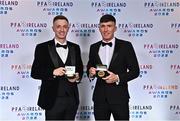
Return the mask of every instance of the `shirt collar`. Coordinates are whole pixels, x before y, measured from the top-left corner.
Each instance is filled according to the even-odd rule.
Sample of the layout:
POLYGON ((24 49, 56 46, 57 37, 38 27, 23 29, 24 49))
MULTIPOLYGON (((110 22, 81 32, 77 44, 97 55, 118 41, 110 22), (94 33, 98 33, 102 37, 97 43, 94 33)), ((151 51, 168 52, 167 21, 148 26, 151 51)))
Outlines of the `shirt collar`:
POLYGON ((107 41, 101 40, 105 43, 109 43, 112 42, 112 45, 114 45, 115 41, 115 37, 113 37, 110 41, 106 42, 107 41))
POLYGON ((55 46, 58 42, 58 44, 63 45, 67 45, 67 39, 64 43, 60 43, 57 39, 53 39, 55 40, 55 46))

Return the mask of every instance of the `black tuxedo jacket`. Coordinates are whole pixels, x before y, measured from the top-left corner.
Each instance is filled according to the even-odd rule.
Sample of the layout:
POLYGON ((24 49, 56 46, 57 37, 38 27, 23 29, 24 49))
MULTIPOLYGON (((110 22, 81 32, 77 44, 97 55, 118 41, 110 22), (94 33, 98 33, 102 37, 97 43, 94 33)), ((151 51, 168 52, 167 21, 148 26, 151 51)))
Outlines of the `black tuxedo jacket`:
MULTIPOLYGON (((99 78, 97 78, 97 80, 95 88, 93 94, 93 99, 94 103, 101 103, 105 101, 106 100, 111 104, 118 104, 122 102, 123 101, 129 101, 129 97, 128 86, 128 81, 135 79, 139 74, 139 67, 135 52, 134 51, 132 44, 130 42, 122 40, 116 38, 115 41, 115 46, 113 54, 108 70, 118 75, 120 79, 120 82, 118 86, 116 83, 110 84, 108 84, 103 80, 99 78)), ((88 71, 90 67, 96 67, 97 64, 102 64, 100 57, 98 54, 101 43, 101 41, 91 45, 90 47, 89 60, 87 66, 87 74, 89 75, 88 71)))
POLYGON ((81 78, 83 74, 83 64, 82 64, 80 48, 78 45, 71 42, 67 41, 68 49, 69 49, 68 56, 65 64, 63 62, 56 51, 55 44, 54 40, 50 40, 50 41, 39 44, 36 46, 33 64, 32 65, 31 74, 31 78, 43 80, 42 81, 41 87, 39 95, 38 104, 41 108, 46 109, 50 109, 53 105, 57 96, 63 96, 61 97, 68 96, 74 96, 78 105, 79 101, 79 96, 78 92, 77 83, 73 83, 69 82, 65 76, 54 77, 53 74, 53 70, 59 67, 65 67, 65 65, 77 66, 76 67, 76 72, 78 72, 81 78))

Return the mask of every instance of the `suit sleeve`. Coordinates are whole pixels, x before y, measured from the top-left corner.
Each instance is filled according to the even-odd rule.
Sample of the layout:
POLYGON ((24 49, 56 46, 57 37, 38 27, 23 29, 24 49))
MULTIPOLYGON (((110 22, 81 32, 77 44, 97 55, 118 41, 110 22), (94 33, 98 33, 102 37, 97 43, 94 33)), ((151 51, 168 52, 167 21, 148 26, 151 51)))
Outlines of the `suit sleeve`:
POLYGON ((31 70, 31 77, 35 79, 46 80, 53 80, 53 71, 54 69, 50 63, 51 62, 47 62, 51 59, 47 59, 48 56, 46 55, 48 55, 46 51, 43 50, 46 50, 42 48, 42 46, 37 45, 35 49, 34 59, 31 70))
POLYGON ((93 50, 93 46, 91 44, 89 52, 89 59, 87 65, 87 72, 86 70, 87 75, 89 75, 89 71, 90 67, 95 67, 95 61, 94 63, 95 60, 93 58, 93 52, 94 54, 93 50))
POLYGON ((129 41, 126 46, 126 51, 124 52, 127 52, 125 57, 127 69, 129 69, 124 73, 119 74, 120 79, 120 83, 124 83, 123 82, 127 83, 129 81, 134 79, 138 77, 140 72, 139 67, 138 61, 133 47, 131 43, 129 41))
POLYGON ((76 53, 76 65, 77 69, 76 67, 76 72, 78 72, 80 77, 80 81, 83 75, 83 64, 81 56, 81 51, 79 46, 77 46, 76 53))

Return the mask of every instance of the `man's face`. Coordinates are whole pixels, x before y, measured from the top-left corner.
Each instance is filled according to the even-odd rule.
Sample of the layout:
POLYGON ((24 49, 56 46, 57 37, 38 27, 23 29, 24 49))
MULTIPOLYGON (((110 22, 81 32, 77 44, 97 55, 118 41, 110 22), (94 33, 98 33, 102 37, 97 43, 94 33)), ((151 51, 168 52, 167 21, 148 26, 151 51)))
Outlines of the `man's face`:
POLYGON ((110 22, 106 22, 100 23, 99 30, 102 36, 102 39, 108 42, 109 41, 114 37, 114 33, 117 29, 117 28, 114 22, 112 21, 108 21, 110 22))
POLYGON ((67 39, 66 38, 69 28, 69 25, 67 21, 63 19, 58 19, 60 20, 56 20, 53 24, 53 28, 52 26, 54 33, 55 31, 55 36, 59 42, 59 40, 62 42, 67 39))

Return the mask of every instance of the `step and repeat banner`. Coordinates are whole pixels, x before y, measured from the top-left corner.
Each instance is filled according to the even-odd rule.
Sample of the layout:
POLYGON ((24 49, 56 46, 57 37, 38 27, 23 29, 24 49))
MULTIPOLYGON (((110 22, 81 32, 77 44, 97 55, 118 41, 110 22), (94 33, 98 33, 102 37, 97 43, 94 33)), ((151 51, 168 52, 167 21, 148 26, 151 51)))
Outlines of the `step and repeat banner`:
POLYGON ((129 41, 132 43, 136 52, 140 68, 140 76, 134 80, 129 82, 130 104, 130 121, 141 120, 160 120, 164 121, 169 120, 180 120, 180 0, 0 0, 0 120, 22 120, 29 121, 44 120, 44 110, 37 106, 37 102, 41 81, 33 79, 30 76, 31 68, 36 44, 47 41, 53 38, 54 34, 52 30, 52 20, 55 15, 65 15, 69 20, 71 25, 67 39, 80 45, 82 53, 82 57, 84 65, 84 73, 82 82, 78 85, 80 96, 80 105, 76 116, 76 120, 94 120, 93 109, 92 94, 96 80, 90 82, 85 72, 87 63, 90 44, 94 43, 102 39, 98 29, 98 25, 100 17, 105 14, 112 14, 117 20, 117 28, 116 37, 129 41))

